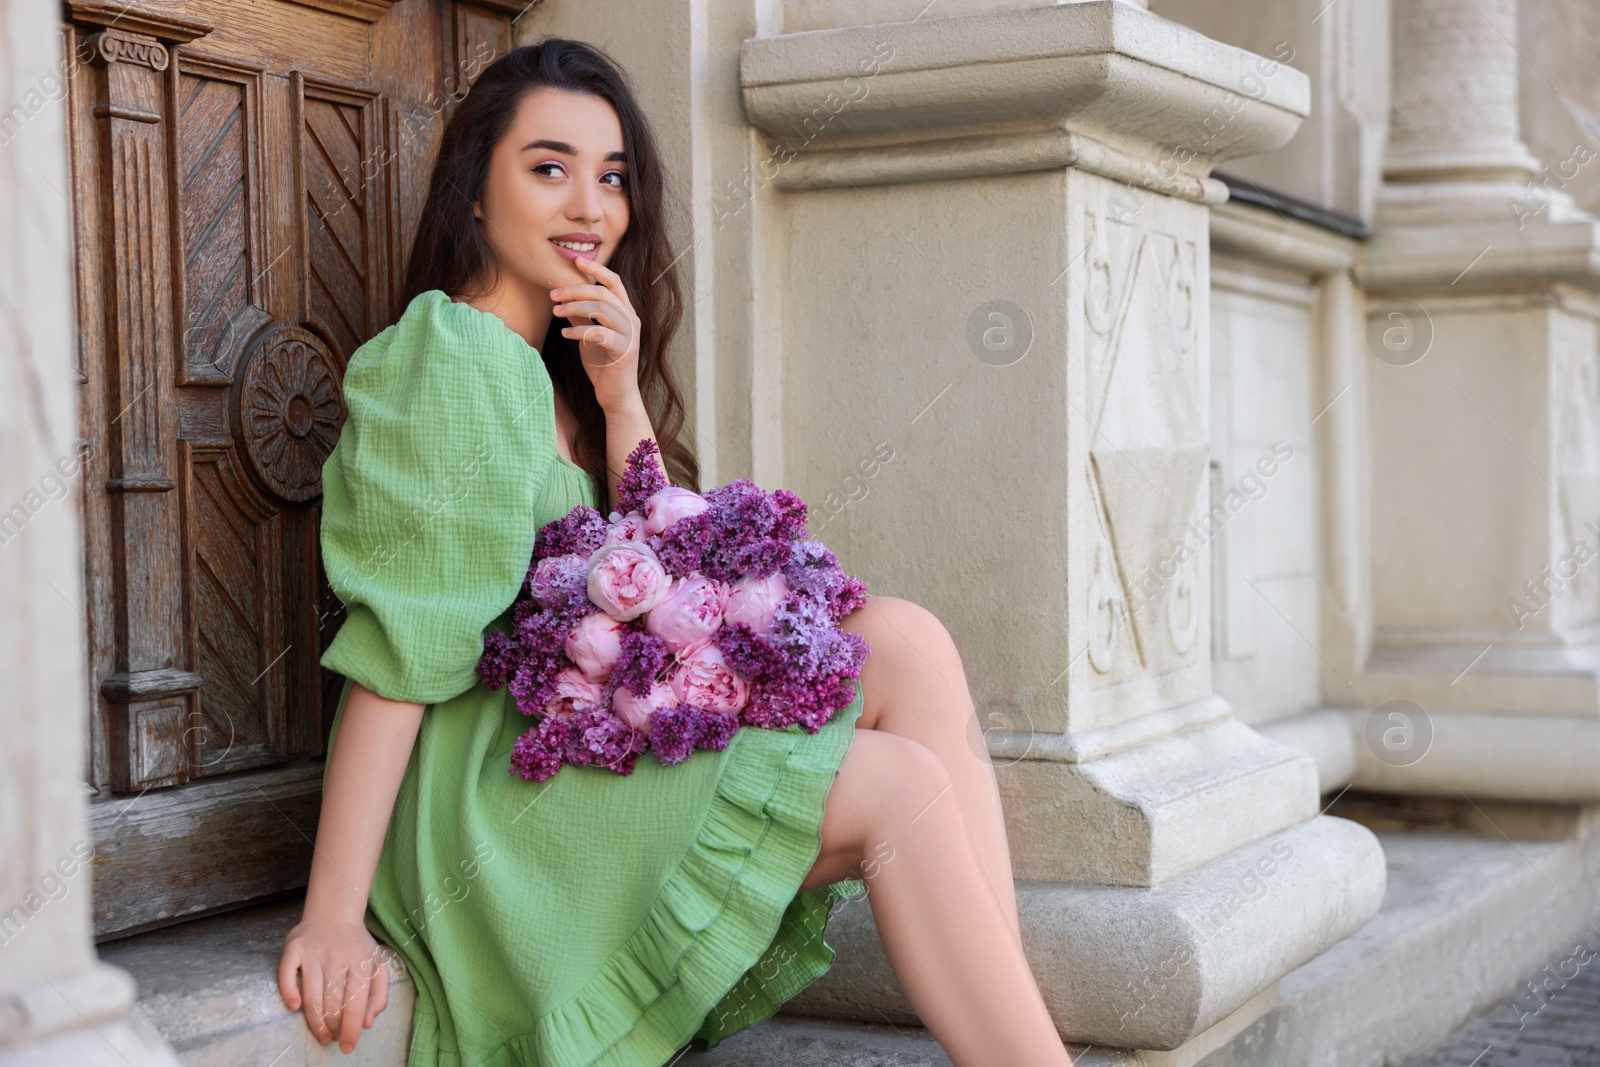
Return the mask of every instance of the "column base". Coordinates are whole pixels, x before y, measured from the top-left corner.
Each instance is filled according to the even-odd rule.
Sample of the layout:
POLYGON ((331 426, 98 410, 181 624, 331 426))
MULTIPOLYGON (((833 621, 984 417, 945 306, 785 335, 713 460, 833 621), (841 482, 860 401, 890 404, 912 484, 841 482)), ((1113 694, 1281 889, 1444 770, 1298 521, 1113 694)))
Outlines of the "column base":
MULTIPOLYGON (((1231 717, 1179 731, 1084 762, 1032 757, 1009 763, 996 757, 996 775, 1003 798, 1013 869, 1018 879, 1046 882, 1155 886, 1231 851, 1314 816, 1318 810, 1316 764, 1299 751, 1272 742, 1231 717)), ((1041 738, 1037 754, 1059 756, 1061 738, 1041 738)))
POLYGON ((132 1012, 136 993, 134 980, 120 968, 97 962, 83 972, 46 979, 0 999, 0 1067, 56 1067, 66 1063, 78 1067, 179 1067, 179 1062, 162 1037, 132 1012))
MULTIPOLYGON (((1171 1052, 1244 1009, 1253 998, 1269 997, 1273 982, 1355 931, 1378 911, 1386 888, 1386 864, 1375 835, 1348 820, 1318 816, 1239 849, 1154 888, 1017 882, 1018 902, 1026 953, 1057 1024, 1066 1040, 1114 1048, 1171 1052)), ((840 906, 829 922, 829 941, 838 955, 831 970, 786 1006, 786 1011, 820 1018, 919 1023, 893 975, 871 914, 869 881, 867 893, 840 906)))
POLYGON ((1600 717, 1522 714, 1507 715, 1446 713, 1426 715, 1425 725, 1417 724, 1418 750, 1403 762, 1368 741, 1368 722, 1375 712, 1369 709, 1326 708, 1260 726, 1263 732, 1314 757, 1322 770, 1320 787, 1325 793, 1348 786, 1363 790, 1411 795, 1560 804, 1578 804, 1600 802, 1600 717))

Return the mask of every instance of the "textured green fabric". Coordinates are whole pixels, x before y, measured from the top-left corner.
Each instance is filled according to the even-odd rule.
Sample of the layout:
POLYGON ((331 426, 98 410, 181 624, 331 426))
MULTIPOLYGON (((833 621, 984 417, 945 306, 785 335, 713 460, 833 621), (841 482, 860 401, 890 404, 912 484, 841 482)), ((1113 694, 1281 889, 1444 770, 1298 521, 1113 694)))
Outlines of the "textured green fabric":
POLYGON ((350 416, 325 466, 321 536, 325 571, 350 613, 321 664, 348 677, 332 728, 334 742, 353 679, 383 696, 428 704, 391 818, 365 917, 369 930, 404 959, 417 991, 408 1067, 660 1067, 695 1036, 710 1044, 761 1020, 828 969, 835 955, 822 936, 833 903, 864 888, 855 880, 797 893, 819 850, 823 805, 863 707, 861 693, 818 732, 741 728, 723 752, 700 751, 673 768, 645 753, 631 775, 570 765, 540 784, 509 773, 511 745, 531 725, 504 691, 488 691, 474 674, 486 627, 504 628, 529 562, 536 528, 582 503, 601 506, 591 479, 555 452, 553 390, 539 354, 498 320, 435 291, 419 295, 399 321, 352 355, 344 381, 350 416))

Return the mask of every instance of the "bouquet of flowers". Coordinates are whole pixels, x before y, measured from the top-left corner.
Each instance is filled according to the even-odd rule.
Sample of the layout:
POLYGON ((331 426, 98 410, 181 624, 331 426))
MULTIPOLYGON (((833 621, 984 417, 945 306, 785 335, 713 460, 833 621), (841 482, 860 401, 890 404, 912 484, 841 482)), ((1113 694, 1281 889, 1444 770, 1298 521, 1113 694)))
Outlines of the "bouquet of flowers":
POLYGON ((814 735, 836 710, 850 703, 869 648, 861 635, 843 631, 837 623, 863 603, 868 592, 805 527, 806 504, 791 491, 765 491, 743 477, 701 495, 669 484, 654 459, 659 446, 646 438, 631 452, 619 489, 619 509, 607 518, 585 504, 539 529, 527 578, 514 603, 511 631, 488 635, 477 672, 491 690, 508 686, 521 713, 540 718, 514 745, 511 771, 527 780, 544 781, 566 764, 599 766, 631 775, 637 755, 649 749, 667 766, 683 762, 697 749, 723 750, 739 727, 783 728, 797 723, 814 735))

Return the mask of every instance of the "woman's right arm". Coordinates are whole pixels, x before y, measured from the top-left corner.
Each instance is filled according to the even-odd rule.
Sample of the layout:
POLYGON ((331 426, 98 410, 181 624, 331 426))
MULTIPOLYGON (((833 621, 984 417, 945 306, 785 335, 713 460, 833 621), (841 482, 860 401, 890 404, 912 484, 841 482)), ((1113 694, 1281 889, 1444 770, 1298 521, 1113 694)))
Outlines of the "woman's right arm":
POLYGON ((338 1036, 343 1053, 353 1052, 361 1029, 369 1028, 387 1003, 389 977, 377 943, 362 921, 394 803, 418 733, 425 704, 389 700, 353 681, 327 767, 320 818, 302 918, 287 936, 278 972, 280 992, 289 1011, 304 1009, 308 1026, 324 1045, 338 1036))

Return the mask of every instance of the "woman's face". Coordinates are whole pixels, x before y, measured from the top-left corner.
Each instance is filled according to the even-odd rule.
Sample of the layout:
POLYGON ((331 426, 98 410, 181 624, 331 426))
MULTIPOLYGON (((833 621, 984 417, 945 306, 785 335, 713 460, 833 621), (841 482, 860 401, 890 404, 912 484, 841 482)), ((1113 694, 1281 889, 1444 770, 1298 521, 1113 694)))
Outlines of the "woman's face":
POLYGON ((628 174, 620 122, 612 106, 601 97, 544 87, 523 96, 506 136, 495 146, 475 213, 504 280, 533 290, 534 297, 548 300, 550 288, 592 282, 573 262, 580 255, 607 265, 629 223, 628 174))

